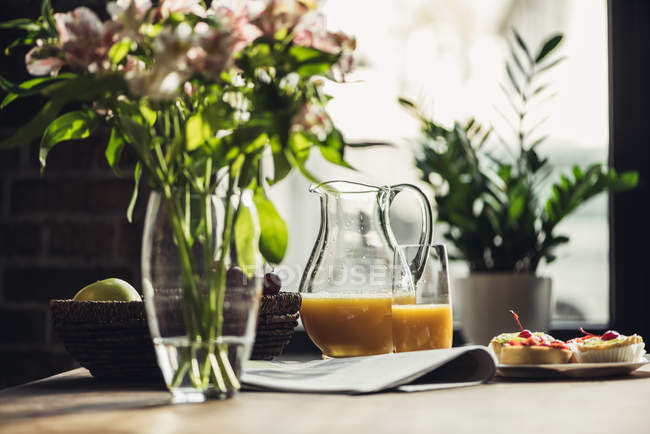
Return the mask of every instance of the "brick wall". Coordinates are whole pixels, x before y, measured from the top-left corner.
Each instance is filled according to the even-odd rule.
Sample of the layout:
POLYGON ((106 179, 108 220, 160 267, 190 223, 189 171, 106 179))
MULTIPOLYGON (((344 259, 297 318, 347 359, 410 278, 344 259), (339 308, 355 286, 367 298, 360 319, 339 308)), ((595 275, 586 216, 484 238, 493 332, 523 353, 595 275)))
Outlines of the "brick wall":
MULTIPOLYGON (((49 299, 70 298, 82 287, 91 282, 108 277, 121 277, 140 289, 139 259, 143 213, 146 197, 141 198, 133 225, 127 222, 125 214, 133 187, 131 162, 126 162, 123 178, 117 178, 104 160, 103 152, 108 139, 106 130, 87 140, 61 143, 49 155, 47 168, 41 177, 36 142, 8 152, 0 152, 0 388, 47 376, 76 366, 52 331, 48 305, 49 299)), ((37 98, 14 102, 7 110, 0 111, 0 138, 7 137, 15 127, 26 120, 40 108, 43 103, 37 98)), ((36 14, 41 0, 3 0, 0 5, 0 21, 36 14)), ((17 50, 11 57, 0 57, 0 75, 17 82, 26 77, 23 60, 25 51, 17 50)), ((67 9, 80 1, 52 1, 56 10, 67 9)), ((0 33, 0 47, 5 47, 14 35, 7 31, 0 33)), ((102 2, 80 2, 95 5, 102 2)))

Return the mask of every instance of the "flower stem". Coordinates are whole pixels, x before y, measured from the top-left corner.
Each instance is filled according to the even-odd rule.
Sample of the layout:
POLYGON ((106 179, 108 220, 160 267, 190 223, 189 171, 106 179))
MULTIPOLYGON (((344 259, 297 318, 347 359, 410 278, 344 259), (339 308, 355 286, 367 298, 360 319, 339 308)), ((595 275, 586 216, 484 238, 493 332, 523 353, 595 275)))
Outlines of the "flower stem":
POLYGON ((183 376, 189 372, 190 379, 195 386, 205 389, 213 385, 221 394, 240 389, 240 384, 228 358, 228 344, 218 341, 223 332, 224 313, 223 309, 226 287, 226 264, 234 229, 234 211, 231 199, 238 177, 231 174, 228 180, 228 186, 224 206, 225 211, 223 232, 219 244, 215 244, 213 228, 212 199, 210 194, 202 194, 199 209, 201 210, 203 255, 205 286, 205 295, 198 286, 199 271, 194 268, 195 264, 192 255, 192 243, 190 229, 183 224, 192 220, 189 214, 192 207, 182 207, 179 201, 185 192, 172 192, 170 188, 164 188, 164 202, 169 218, 179 255, 184 301, 184 315, 187 334, 191 351, 181 357, 181 362, 172 382, 172 386, 182 383, 183 376), (215 246, 220 246, 219 257, 215 262, 215 246), (197 356, 201 358, 200 365, 197 356))

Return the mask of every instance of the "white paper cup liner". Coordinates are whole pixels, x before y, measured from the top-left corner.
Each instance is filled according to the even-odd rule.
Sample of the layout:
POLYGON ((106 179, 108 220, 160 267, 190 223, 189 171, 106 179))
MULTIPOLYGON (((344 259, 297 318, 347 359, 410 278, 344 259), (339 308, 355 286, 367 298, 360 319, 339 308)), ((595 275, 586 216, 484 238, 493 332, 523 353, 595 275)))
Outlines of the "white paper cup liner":
POLYGON ((618 362, 635 362, 641 359, 645 353, 645 345, 643 342, 635 344, 607 349, 597 349, 584 351, 574 350, 578 363, 595 363, 618 362))

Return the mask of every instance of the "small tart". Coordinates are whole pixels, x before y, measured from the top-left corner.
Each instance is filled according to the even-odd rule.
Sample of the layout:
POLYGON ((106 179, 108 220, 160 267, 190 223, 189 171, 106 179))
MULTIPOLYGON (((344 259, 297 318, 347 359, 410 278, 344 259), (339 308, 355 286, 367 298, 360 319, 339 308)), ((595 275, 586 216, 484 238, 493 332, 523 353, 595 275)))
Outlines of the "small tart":
MULTIPOLYGON (((528 339, 519 336, 519 332, 514 332, 510 333, 503 333, 495 337, 491 340, 490 345, 498 359, 499 359, 501 350, 504 346, 513 342, 524 342, 528 339)), ((541 338, 545 341, 550 342, 555 339, 551 336, 542 332, 534 332, 533 335, 534 336, 541 338)))
POLYGON ((510 365, 533 364, 546 364, 567 363, 571 361, 573 353, 564 342, 555 339, 550 335, 540 332, 533 333, 532 336, 526 338, 520 337, 518 332, 513 333, 502 333, 491 340, 490 345, 500 363, 510 365))
POLYGON ((578 362, 583 363, 627 362, 635 362, 642 358, 645 353, 645 345, 641 336, 635 334, 630 336, 620 335, 613 339, 604 340, 600 337, 591 335, 579 338, 571 339, 568 343, 570 347, 575 353, 578 362))
POLYGON ((643 343, 643 340, 641 336, 634 334, 635 335, 628 336, 620 335, 616 338, 608 340, 603 340, 601 337, 595 336, 584 338, 578 338, 568 341, 569 344, 574 344, 577 350, 581 352, 586 351, 599 351, 601 350, 627 346, 635 344, 643 343))
POLYGON ((503 364, 510 365, 533 364, 553 364, 568 363, 573 355, 572 351, 567 349, 537 346, 532 346, 528 347, 522 346, 505 346, 501 351, 499 361, 503 364))

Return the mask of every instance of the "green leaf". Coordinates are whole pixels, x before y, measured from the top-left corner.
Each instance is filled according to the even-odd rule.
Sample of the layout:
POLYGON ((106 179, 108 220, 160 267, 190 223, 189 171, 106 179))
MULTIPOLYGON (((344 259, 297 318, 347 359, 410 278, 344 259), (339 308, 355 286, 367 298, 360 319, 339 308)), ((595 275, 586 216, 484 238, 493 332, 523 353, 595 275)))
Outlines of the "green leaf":
POLYGON ((509 45, 508 43, 510 49, 511 57, 518 69, 524 77, 528 77, 528 75, 521 62, 518 55, 516 53, 514 48, 510 42, 509 45))
POLYGON ((548 88, 549 85, 547 84, 542 84, 535 89, 531 95, 531 96, 535 96, 537 95, 547 88, 548 88))
POLYGON ((244 154, 240 154, 240 151, 238 147, 231 147, 226 153, 223 158, 228 162, 231 163, 235 162, 240 158, 245 158, 244 154))
POLYGON ((250 75, 254 75, 256 69, 275 65, 275 59, 271 51, 271 47, 265 43, 257 43, 250 47, 246 51, 246 56, 242 60, 244 63, 243 67, 250 75))
POLYGON ((132 222, 133 212, 137 201, 139 185, 142 173, 141 166, 140 162, 138 162, 135 167, 134 174, 134 188, 132 196, 127 209, 127 219, 130 223, 132 222))
POLYGON ((288 28, 286 27, 282 27, 274 34, 274 38, 279 41, 283 40, 284 39, 288 36, 288 28))
POLYGON ((279 144, 279 140, 277 136, 273 136, 270 141, 271 143, 271 148, 273 152, 274 174, 273 179, 266 178, 270 184, 274 184, 280 181, 286 177, 291 171, 292 167, 285 155, 281 145, 279 144))
POLYGON ((109 165, 117 176, 121 176, 119 168, 119 161, 123 150, 125 145, 124 141, 117 130, 113 127, 111 134, 107 147, 105 151, 105 156, 107 161, 109 165))
POLYGON ((119 64, 126 56, 129 52, 132 44, 131 38, 125 38, 112 45, 108 53, 109 58, 114 65, 119 64))
POLYGON ((43 134, 43 132, 52 121, 54 121, 65 104, 65 101, 60 99, 52 99, 46 103, 38 114, 28 122, 17 130, 12 136, 4 140, 0 141, 0 150, 4 150, 27 144, 43 134))
POLYGON ((266 198, 260 187, 255 191, 254 202, 256 206, 260 224, 261 234, 260 232, 259 248, 266 261, 272 264, 279 264, 282 260, 286 252, 288 241, 288 230, 286 224, 271 201, 266 198))
POLYGON ((210 134, 210 129, 209 125, 203 122, 203 118, 201 113, 197 113, 189 118, 186 124, 186 150, 191 151, 197 148, 203 144, 210 134))
POLYGON ((8 105, 19 97, 18 94, 12 93, 8 94, 7 94, 0 104, 0 109, 2 109, 8 105))
POLYGON ((234 227, 234 235, 235 243, 239 265, 243 270, 254 270, 256 262, 255 257, 255 226, 250 212, 248 208, 242 204, 240 204, 234 227))
POLYGON ((42 27, 32 20, 27 18, 20 18, 0 23, 0 29, 7 29, 18 28, 29 31, 38 31, 42 27))
POLYGON ((238 183, 238 187, 242 189, 248 189, 252 184, 256 184, 259 173, 259 165, 260 153, 256 154, 248 154, 242 167, 239 178, 238 183))
POLYGON ((342 135, 338 130, 334 129, 326 138, 325 144, 320 144, 319 147, 321 153, 326 160, 334 164, 351 169, 354 168, 344 160, 344 154, 345 144, 342 135))
POLYGON ((394 149, 395 145, 389 143, 377 142, 346 142, 345 146, 351 148, 357 148, 378 147, 390 147, 394 149))
POLYGON ((328 62, 322 62, 320 63, 310 63, 301 65, 296 68, 296 72, 302 77, 309 77, 315 75, 321 75, 327 73, 331 68, 331 64, 328 62))
POLYGON ((324 57, 325 53, 317 49, 305 46, 292 45, 289 50, 289 54, 299 63, 314 61, 320 61, 324 57))
POLYGON ((546 163, 545 159, 540 159, 537 153, 533 148, 535 146, 531 146, 530 150, 524 151, 524 155, 527 166, 531 173, 534 174, 546 163))
POLYGON ((637 186, 639 180, 639 176, 637 172, 633 172, 627 171, 629 172, 624 172, 620 174, 615 184, 615 188, 618 190, 624 190, 633 188, 637 186))
POLYGON ((246 160, 246 156, 242 154, 239 154, 235 157, 233 157, 233 161, 230 165, 230 176, 234 178, 235 179, 238 177, 241 172, 242 167, 243 167, 246 160))
POLYGON ((512 85, 516 92, 520 95, 521 95, 521 90, 512 70, 510 63, 506 62, 506 71, 512 85))
POLYGON ((141 98, 139 105, 139 109, 140 113, 143 117, 149 126, 153 126, 156 122, 157 116, 156 112, 150 108, 145 100, 141 98))
POLYGON ((49 29, 48 29, 51 34, 58 37, 58 33, 53 15, 53 10, 51 5, 50 0, 43 0, 41 6, 41 16, 45 18, 47 24, 49 29))
POLYGON ((63 141, 87 138, 92 133, 99 123, 99 117, 92 111, 72 111, 61 116, 49 124, 43 135, 40 145, 39 158, 42 169, 46 164, 46 159, 49 152, 56 144, 63 141))
POLYGON ((63 73, 56 76, 37 77, 16 85, 12 83, 8 80, 0 76, 0 88, 1 88, 9 93, 13 93, 19 96, 27 96, 35 94, 57 81, 66 80, 78 77, 76 74, 68 73, 63 73))
POLYGON ((547 253, 544 257, 546 261, 547 264, 549 264, 553 262, 557 259, 557 256, 553 255, 549 253, 547 253))
POLYGON ((253 140, 249 143, 244 146, 243 152, 248 155, 253 154, 259 151, 265 147, 269 141, 268 136, 265 132, 260 134, 253 140))
POLYGON ((295 60, 296 66, 295 70, 301 77, 307 77, 312 75, 323 74, 328 72, 333 64, 335 64, 339 57, 339 55, 327 53, 310 47, 292 45, 289 50, 289 55, 295 60))
POLYGON ((506 183, 506 185, 509 183, 512 177, 512 165, 507 165, 507 164, 499 167, 497 171, 498 176, 506 183))
POLYGON ((407 108, 412 109, 417 109, 416 105, 411 101, 405 98, 399 97, 398 100, 399 103, 407 108))
POLYGON ((513 197, 510 202, 508 208, 508 221, 511 225, 515 223, 523 213, 526 198, 522 193, 513 197))
POLYGON ((540 137, 531 143, 529 146, 530 149, 533 149, 543 142, 548 138, 548 135, 543 135, 545 136, 540 137))
POLYGON ((117 73, 110 73, 102 75, 89 75, 77 76, 70 80, 66 80, 52 85, 42 90, 44 95, 51 98, 61 98, 67 101, 94 101, 99 97, 107 93, 114 97, 117 94, 127 91, 128 87, 123 76, 117 73))
POLYGON ((478 147, 479 149, 483 147, 487 141, 489 137, 492 133, 493 131, 493 127, 490 127, 484 134, 479 141, 477 145, 477 149, 478 147))
POLYGON ((548 54, 549 54, 559 45, 563 38, 563 34, 556 34, 551 37, 544 43, 542 47, 539 51, 535 59, 535 63, 538 64, 545 59, 548 54))
POLYGON ((516 41, 519 46, 525 54, 532 65, 533 61, 533 60, 529 50, 523 39, 515 28, 512 28, 513 33, 516 41))
POLYGON ((579 166, 575 165, 572 168, 572 172, 576 181, 580 181, 585 178, 583 177, 585 176, 582 170, 579 166))
POLYGON ((623 190, 632 188, 638 180, 636 172, 630 172, 617 176, 613 169, 603 170, 602 164, 597 163, 592 165, 585 171, 577 167, 573 168, 574 181, 565 175, 560 175, 560 182, 552 185, 552 194, 546 205, 546 213, 545 230, 547 234, 565 217, 570 214, 582 204, 594 196, 606 190, 623 190))
POLYGON ((554 247, 558 245, 567 243, 570 241, 569 237, 561 235, 557 236, 554 236, 544 243, 546 248, 554 247))
POLYGON ((314 144, 304 132, 292 133, 289 139, 289 148, 296 159, 302 164, 308 159, 311 149, 314 144))
POLYGON ((323 182, 320 180, 308 170, 300 160, 294 155, 290 149, 285 149, 284 154, 286 158, 290 165, 298 169, 311 183, 319 184, 323 182))
POLYGON ((557 217, 553 204, 553 201, 550 197, 545 204, 545 209, 548 221, 556 221, 557 217))
POLYGON ((24 39, 26 38, 19 38, 15 40, 5 48, 4 52, 6 56, 10 55, 12 49, 18 46, 23 45, 28 45, 28 42, 24 39))
POLYGON ((150 138, 148 129, 128 116, 119 116, 119 128, 123 139, 132 146, 133 150, 137 153, 139 160, 143 162, 147 167, 151 167, 151 155, 149 150, 150 138))
POLYGON ((319 148, 322 155, 326 160, 336 165, 354 170, 354 167, 352 166, 344 160, 342 154, 338 150, 334 149, 324 146, 320 146, 319 148))
POLYGON ((563 61, 568 57, 564 56, 563 56, 558 58, 552 62, 542 67, 535 72, 538 74, 544 72, 552 68, 563 61))
POLYGON ((221 128, 217 121, 222 118, 214 106, 208 106, 190 117, 186 123, 185 129, 186 150, 190 151, 194 150, 203 145, 205 141, 214 138, 217 132, 221 128))

